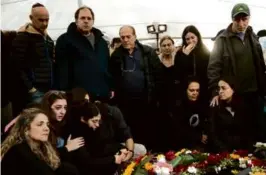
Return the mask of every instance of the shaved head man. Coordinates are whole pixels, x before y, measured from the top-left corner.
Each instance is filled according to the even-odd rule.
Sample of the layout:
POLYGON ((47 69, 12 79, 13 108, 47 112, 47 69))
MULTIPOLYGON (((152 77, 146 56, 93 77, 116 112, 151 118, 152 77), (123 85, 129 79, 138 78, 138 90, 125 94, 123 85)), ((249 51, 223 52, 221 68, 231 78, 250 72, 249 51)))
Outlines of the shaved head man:
POLYGON ((33 27, 37 30, 42 33, 47 29, 49 20, 49 13, 47 9, 41 4, 38 3, 34 5, 33 4, 30 16, 30 18, 32 22, 33 27))

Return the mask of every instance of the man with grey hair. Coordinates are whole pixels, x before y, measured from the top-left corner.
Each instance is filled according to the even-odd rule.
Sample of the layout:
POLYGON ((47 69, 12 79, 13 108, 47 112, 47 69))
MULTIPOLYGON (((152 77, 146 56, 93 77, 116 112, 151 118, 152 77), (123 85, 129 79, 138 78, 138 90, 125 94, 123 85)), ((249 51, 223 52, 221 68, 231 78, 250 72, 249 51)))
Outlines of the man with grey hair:
POLYGON ((153 122, 155 118, 151 113, 152 110, 150 108, 155 99, 154 92, 155 83, 154 80, 154 68, 156 63, 160 63, 156 53, 154 49, 148 46, 141 44, 137 39, 135 28, 132 26, 127 25, 121 27, 119 31, 120 38, 121 42, 121 46, 116 49, 111 56, 110 63, 110 71, 114 80, 115 100, 123 113, 126 121, 131 128, 134 140, 147 146, 151 143, 151 138, 145 135, 147 128, 147 124, 152 120, 153 122), (152 116, 153 118, 148 118, 152 116))
MULTIPOLYGON (((218 95, 217 90, 218 82, 222 77, 229 76, 233 78, 236 84, 235 93, 239 95, 243 99, 245 103, 249 104, 251 110, 254 115, 254 120, 258 123, 262 124, 263 116, 263 98, 266 92, 266 68, 263 60, 262 49, 257 37, 249 25, 250 17, 250 10, 247 4, 239 3, 234 6, 231 13, 232 23, 216 38, 213 50, 210 57, 207 73, 209 80, 209 86, 212 91, 213 98, 210 106, 218 105, 218 95)), ((258 131, 262 136, 263 132, 258 131)))

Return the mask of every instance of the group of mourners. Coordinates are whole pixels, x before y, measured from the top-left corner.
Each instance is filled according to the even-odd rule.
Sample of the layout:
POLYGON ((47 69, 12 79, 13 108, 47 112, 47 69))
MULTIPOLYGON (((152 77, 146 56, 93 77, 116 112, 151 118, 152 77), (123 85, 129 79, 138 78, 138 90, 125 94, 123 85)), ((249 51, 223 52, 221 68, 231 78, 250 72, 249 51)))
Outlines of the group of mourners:
MULTIPOLYGON (((118 43, 112 43, 111 54, 100 30, 93 27, 94 21, 94 14, 91 8, 84 6, 79 8, 74 15, 76 21, 69 25, 68 30, 57 39, 55 47, 46 30, 49 19, 49 14, 46 8, 40 3, 33 5, 30 17, 32 22, 22 27, 15 35, 10 52, 4 62, 6 74, 13 78, 4 77, 4 98, 8 104, 10 100, 15 111, 19 112, 17 117, 6 125, 2 138, 1 155, 2 173, 12 175, 23 173, 31 175, 75 174, 86 175, 106 175, 116 173, 123 163, 141 155, 145 155, 147 151, 156 152, 162 152, 186 148, 209 152, 231 151, 235 149, 246 149, 251 152, 256 141, 264 142, 266 135, 266 118, 263 111, 266 89, 266 70, 261 47, 257 37, 249 25, 250 11, 248 5, 241 3, 235 5, 232 10, 232 22, 228 27, 217 34, 213 50, 209 51, 203 42, 199 30, 193 25, 186 26, 182 34, 182 46, 175 47, 174 40, 169 36, 160 37, 160 48, 158 53, 155 49, 141 43, 137 40, 135 28, 128 25, 120 27, 118 43)), ((5 33, 1 31, 2 39, 5 39, 5 33)), ((1 42, 6 46, 9 42, 1 42)))

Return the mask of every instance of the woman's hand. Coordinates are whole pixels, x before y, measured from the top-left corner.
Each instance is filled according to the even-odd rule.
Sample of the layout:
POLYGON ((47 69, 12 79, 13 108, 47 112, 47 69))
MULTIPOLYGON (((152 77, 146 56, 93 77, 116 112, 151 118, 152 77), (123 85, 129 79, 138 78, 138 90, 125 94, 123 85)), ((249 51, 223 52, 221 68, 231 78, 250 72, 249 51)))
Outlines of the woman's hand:
POLYGON ((84 146, 85 143, 83 137, 79 137, 74 139, 71 139, 71 134, 68 138, 66 147, 69 153, 70 152, 76 150, 81 147, 84 146))
POLYGON ((185 47, 184 45, 182 49, 182 50, 185 55, 189 55, 194 48, 195 48, 195 44, 194 43, 190 43, 189 45, 185 47))

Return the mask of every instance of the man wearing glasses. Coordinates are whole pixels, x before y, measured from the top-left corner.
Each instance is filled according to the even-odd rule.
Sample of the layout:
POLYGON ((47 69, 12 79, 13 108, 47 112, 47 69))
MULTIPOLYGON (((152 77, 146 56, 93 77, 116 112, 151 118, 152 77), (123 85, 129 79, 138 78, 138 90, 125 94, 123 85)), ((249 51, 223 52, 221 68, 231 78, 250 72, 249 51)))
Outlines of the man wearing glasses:
POLYGON ((210 87, 213 93, 213 98, 210 106, 216 106, 218 103, 218 96, 215 92, 218 82, 222 76, 231 76, 234 80, 236 84, 236 93, 240 95, 249 106, 254 115, 254 120, 259 121, 263 115, 263 104, 262 97, 265 96, 266 86, 266 68, 263 59, 262 50, 259 42, 251 27, 249 26, 250 16, 250 9, 245 3, 239 3, 234 6, 232 10, 232 22, 224 32, 223 32, 216 38, 214 47, 210 57, 207 74, 209 79, 210 87))
POLYGON ((147 143, 147 136, 145 139, 144 132, 145 134, 144 128, 148 121, 150 116, 149 106, 154 96, 152 96, 154 89, 153 65, 158 59, 155 50, 148 46, 140 44, 136 38, 136 33, 135 29, 131 26, 124 26, 120 28, 119 34, 121 41, 121 46, 115 50, 111 56, 110 63, 110 71, 114 79, 115 94, 116 102, 122 111, 128 124, 131 128, 134 139, 138 142, 143 143, 147 143))

